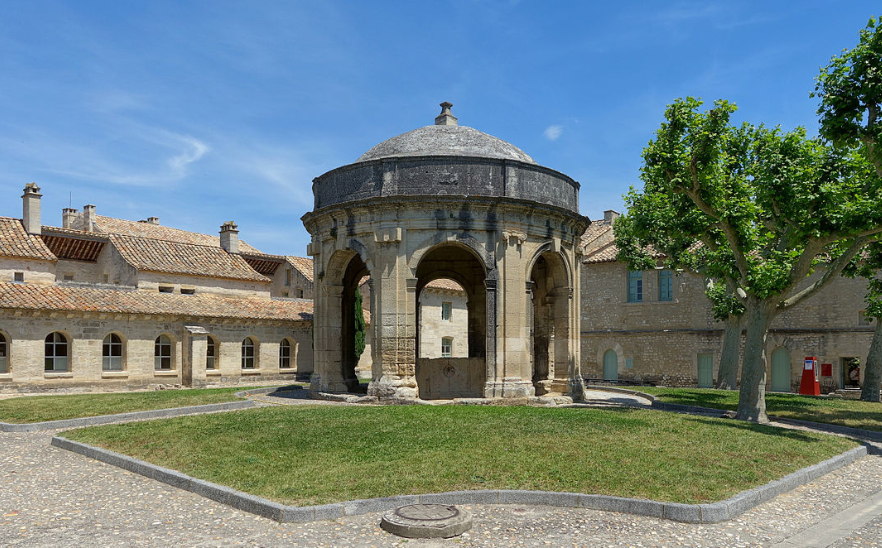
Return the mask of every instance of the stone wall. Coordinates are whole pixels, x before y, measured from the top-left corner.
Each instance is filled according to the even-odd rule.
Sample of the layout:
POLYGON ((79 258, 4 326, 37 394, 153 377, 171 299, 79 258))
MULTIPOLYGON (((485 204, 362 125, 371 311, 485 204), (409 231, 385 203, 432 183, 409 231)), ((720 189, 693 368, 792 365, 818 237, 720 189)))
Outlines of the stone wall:
MULTIPOLYGON (((697 386, 699 353, 713 354, 713 377, 717 378, 724 325, 713 319, 705 294, 705 280, 691 273, 675 273, 673 279, 673 301, 658 301, 658 270, 643 272, 643 302, 629 304, 627 268, 619 262, 583 264, 583 296, 581 306, 582 374, 587 378, 603 379, 603 358, 608 349, 616 352, 619 379, 677 386, 697 386)), ((842 357, 860 357, 864 362, 872 335, 873 325, 865 322, 861 315, 866 285, 862 280, 838 278, 822 291, 780 316, 773 322, 767 343, 767 388, 771 388, 771 353, 781 346, 790 352, 791 389, 797 390, 801 379, 803 358, 816 355, 820 364, 832 363, 832 376, 821 381, 830 390, 840 387, 840 368, 842 357)))
POLYGON ((468 313, 465 293, 427 287, 422 292, 420 296, 420 325, 419 358, 441 358, 442 338, 452 338, 451 358, 468 358, 468 313), (442 305, 445 301, 451 303, 451 314, 449 320, 442 320, 442 305))
POLYGON ((309 325, 305 322, 263 322, 243 320, 227 321, 198 318, 166 317, 145 315, 36 312, 5 312, 0 318, 0 328, 9 342, 8 372, 0 375, 0 391, 23 391, 78 387, 104 390, 137 388, 157 384, 182 384, 185 362, 191 361, 194 387, 211 382, 235 383, 249 377, 268 380, 307 376, 312 370, 312 345, 309 325), (63 372, 46 372, 44 361, 45 337, 54 332, 63 332, 69 343, 68 371, 63 372), (102 341, 110 333, 118 334, 123 344, 123 371, 102 371, 102 341), (156 338, 163 334, 169 337, 173 350, 171 371, 156 371, 154 363, 154 345, 156 338), (205 371, 205 335, 191 334, 194 325, 200 327, 216 340, 218 345, 218 366, 216 370, 205 371), (256 369, 244 371, 241 366, 241 348, 244 337, 251 337, 257 348, 256 369), (279 369, 279 345, 286 337, 292 345, 292 369, 286 370, 279 369), (189 346, 191 339, 201 343, 199 354, 195 356, 189 346))
POLYGON ((24 259, 20 258, 0 257, 0 282, 13 282, 15 273, 22 273, 24 278, 25 283, 44 284, 51 284, 55 282, 55 264, 49 261, 24 259))

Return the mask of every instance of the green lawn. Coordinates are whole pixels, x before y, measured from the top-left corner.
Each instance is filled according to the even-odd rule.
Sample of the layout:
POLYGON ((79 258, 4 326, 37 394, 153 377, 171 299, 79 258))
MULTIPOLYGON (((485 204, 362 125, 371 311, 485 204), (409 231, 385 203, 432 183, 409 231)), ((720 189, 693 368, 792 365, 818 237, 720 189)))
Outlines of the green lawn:
POLYGON ((142 392, 67 395, 61 396, 26 396, 0 400, 0 422, 15 423, 26 423, 68 419, 149 410, 229 402, 239 400, 233 394, 250 387, 237 387, 235 388, 166 390, 142 392))
POLYGON ((299 406, 261 408, 236 412, 87 428, 64 433, 65 437, 117 451, 220 484, 288 504, 308 505, 393 495, 477 489, 530 489, 595 493, 689 503, 720 500, 836 455, 857 445, 844 438, 773 428, 744 422, 633 409, 578 409, 471 406, 387 406, 363 407, 299 406))
MULTIPOLYGON (((882 431, 882 404, 855 400, 766 392, 767 414, 779 417, 825 423, 876 431, 882 431)), ((661 401, 671 403, 700 406, 721 409, 736 410, 738 401, 738 391, 703 389, 648 387, 635 387, 636 390, 654 395, 661 401)))

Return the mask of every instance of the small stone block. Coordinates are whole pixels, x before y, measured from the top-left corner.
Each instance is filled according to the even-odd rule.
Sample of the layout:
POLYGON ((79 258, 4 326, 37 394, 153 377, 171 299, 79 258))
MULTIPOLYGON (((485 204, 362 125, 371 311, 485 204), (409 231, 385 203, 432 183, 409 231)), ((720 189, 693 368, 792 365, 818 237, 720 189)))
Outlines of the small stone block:
POLYGON ((572 493, 561 493, 541 491, 513 490, 500 490, 499 495, 498 504, 512 504, 543 505, 561 507, 579 507, 581 495, 572 493))
POLYGON ((749 490, 740 493, 722 502, 727 505, 729 509, 729 515, 730 519, 735 517, 748 510, 753 508, 759 504, 759 499, 755 490, 749 490))
POLYGON ((196 494, 223 504, 228 504, 230 497, 234 490, 202 480, 194 479, 190 483, 189 490, 195 494, 196 494))
POLYGON ((419 502, 425 504, 497 504, 499 492, 494 490, 478 490, 474 491, 458 491, 420 495, 419 502))
POLYGON ((343 507, 345 515, 358 515, 368 513, 385 511, 406 505, 419 503, 419 495, 406 495, 404 496, 399 496, 349 501, 341 503, 343 507))
POLYGON ((228 504, 243 511, 278 521, 280 521, 285 507, 283 505, 249 494, 238 492, 230 494, 229 500, 228 504))
POLYGON ((673 503, 664 503, 664 513, 663 517, 670 520, 689 523, 698 523, 701 521, 701 517, 699 507, 696 505, 673 503))
POLYGON ((656 501, 599 495, 580 495, 580 506, 591 509, 606 511, 612 511, 661 518, 663 515, 664 504, 656 501))
POLYGON ((336 503, 334 504, 330 504, 314 506, 309 508, 313 511, 314 515, 313 520, 332 520, 340 518, 345 515, 344 509, 342 504, 336 503))
POLYGON ((289 506, 284 508, 281 515, 280 522, 285 523, 296 523, 311 522, 315 520, 315 513, 312 507, 299 507, 289 506))
POLYGON ((729 520, 729 510, 727 505, 723 503, 714 503, 712 504, 704 504, 698 505, 700 509, 701 521, 703 523, 717 523, 729 520))
POLYGON ((184 474, 177 471, 168 469, 161 467, 153 467, 151 477, 156 480, 177 488, 188 490, 189 485, 191 478, 184 474))

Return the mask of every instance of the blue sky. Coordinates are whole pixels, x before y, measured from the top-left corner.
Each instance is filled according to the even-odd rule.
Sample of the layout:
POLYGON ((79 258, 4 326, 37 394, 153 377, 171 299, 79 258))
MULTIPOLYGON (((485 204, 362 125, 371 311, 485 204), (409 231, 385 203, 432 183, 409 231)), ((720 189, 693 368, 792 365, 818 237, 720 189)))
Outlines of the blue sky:
POLYGON ((809 97, 819 68, 843 48, 852 47, 870 16, 882 12, 878 1, 529 2, 525 1, 343 2, 190 2, 128 1, 50 2, 0 2, 0 215, 21 217, 20 190, 31 180, 43 188, 43 224, 60 226, 62 207, 95 204, 99 214, 136 220, 156 215, 164 225, 213 234, 226 219, 238 222, 241 238, 267 253, 303 255, 309 238, 299 218, 312 207, 311 180, 326 171, 351 162, 378 142, 432 122, 441 101, 451 101, 459 122, 516 144, 542 164, 581 181, 581 212, 595 220, 606 209, 622 209, 622 194, 638 183, 641 151, 660 124, 665 105, 684 95, 727 99, 739 105, 739 119, 789 128, 802 124, 814 134, 816 101, 809 97))

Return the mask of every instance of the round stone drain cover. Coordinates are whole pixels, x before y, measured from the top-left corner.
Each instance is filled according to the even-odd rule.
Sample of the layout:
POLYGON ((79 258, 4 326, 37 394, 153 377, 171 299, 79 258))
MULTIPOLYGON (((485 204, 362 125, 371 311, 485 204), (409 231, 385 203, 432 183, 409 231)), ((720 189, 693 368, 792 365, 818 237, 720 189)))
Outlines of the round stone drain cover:
POLYGON ((472 519, 470 514, 451 505, 431 504, 416 504, 401 507, 386 513, 383 517, 380 524, 383 529, 393 534, 408 538, 447 538, 459 535, 469 530, 472 525, 472 519))

